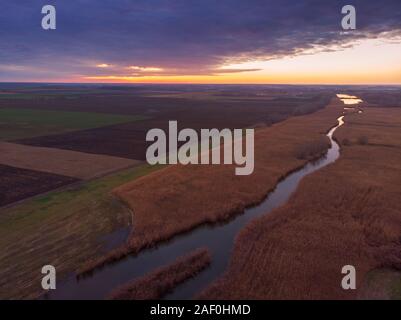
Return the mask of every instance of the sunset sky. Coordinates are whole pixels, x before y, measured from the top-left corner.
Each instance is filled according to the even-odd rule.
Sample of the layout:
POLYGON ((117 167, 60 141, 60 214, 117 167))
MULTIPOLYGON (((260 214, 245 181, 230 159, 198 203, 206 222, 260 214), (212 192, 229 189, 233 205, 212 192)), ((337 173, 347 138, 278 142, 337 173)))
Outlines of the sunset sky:
POLYGON ((109 0, 41 1, 36 0, 24 1, 0 0, 0 82, 24 81, 66 82, 205 83, 310 83, 333 84, 401 84, 401 2, 397 0, 322 1, 280 0, 233 0, 227 1, 197 0, 166 1, 160 0, 109 0), (354 4, 357 12, 357 29, 346 32, 341 28, 341 7, 346 4, 354 4), (54 4, 57 11, 57 29, 44 31, 41 27, 41 7, 46 4, 54 4))

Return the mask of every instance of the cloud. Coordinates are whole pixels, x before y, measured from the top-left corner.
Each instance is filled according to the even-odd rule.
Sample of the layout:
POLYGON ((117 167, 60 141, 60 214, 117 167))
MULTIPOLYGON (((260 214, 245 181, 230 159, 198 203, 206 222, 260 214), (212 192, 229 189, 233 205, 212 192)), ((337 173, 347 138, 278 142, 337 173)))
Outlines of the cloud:
POLYGON ((163 69, 158 67, 152 67, 136 66, 129 66, 128 69, 133 70, 141 71, 146 72, 158 72, 163 71, 163 69))
MULTIPOLYGON (((0 64, 41 69, 37 77, 54 77, 65 78, 72 77, 120 74, 133 76, 151 72, 159 75, 186 74, 216 74, 222 65, 258 59, 271 59, 286 55, 294 55, 305 51, 328 50, 345 45, 351 45, 356 39, 376 37, 389 32, 400 35, 401 25, 401 5, 399 0, 353 0, 357 13, 357 31, 346 35, 342 34, 341 23, 341 8, 348 1, 288 0, 151 0, 118 0, 104 0, 100 2, 95 0, 53 1, 57 11, 57 30, 41 30, 41 8, 44 2, 37 0, 23 1, 3 0, 0 15, 0 64), (128 70, 129 65, 139 69, 128 70)), ((25 73, 21 70, 9 70, 0 74, 0 80, 17 79, 36 75, 34 70, 25 73)), ((231 70, 226 72, 240 72, 244 70, 231 70)))
POLYGON ((96 67, 101 68, 107 68, 111 66, 111 65, 104 63, 100 63, 102 64, 97 64, 96 67))

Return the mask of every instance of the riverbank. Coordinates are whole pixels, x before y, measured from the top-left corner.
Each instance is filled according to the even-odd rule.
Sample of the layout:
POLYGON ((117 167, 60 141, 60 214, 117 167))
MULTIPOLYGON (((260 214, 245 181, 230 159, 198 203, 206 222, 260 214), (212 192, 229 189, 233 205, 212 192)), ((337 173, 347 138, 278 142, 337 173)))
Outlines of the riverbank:
POLYGON ((108 299, 115 300, 150 300, 161 299, 178 285, 184 282, 188 279, 194 277, 204 269, 211 263, 211 258, 210 251, 206 248, 199 248, 178 258, 173 263, 150 272, 141 278, 132 280, 132 281, 113 290, 108 297, 108 299))
POLYGON ((235 246, 227 272, 198 297, 206 299, 354 299, 368 296, 365 283, 369 272, 378 268, 401 269, 401 246, 399 241, 401 234, 401 205, 399 201, 401 194, 399 184, 401 180, 401 109, 364 108, 363 113, 348 114, 345 118, 347 125, 338 129, 334 136, 341 145, 341 157, 333 164, 322 169, 303 179, 296 192, 285 205, 255 220, 242 230, 235 242, 235 246), (357 290, 342 290, 341 285, 341 270, 344 265, 353 265, 356 269, 357 290))

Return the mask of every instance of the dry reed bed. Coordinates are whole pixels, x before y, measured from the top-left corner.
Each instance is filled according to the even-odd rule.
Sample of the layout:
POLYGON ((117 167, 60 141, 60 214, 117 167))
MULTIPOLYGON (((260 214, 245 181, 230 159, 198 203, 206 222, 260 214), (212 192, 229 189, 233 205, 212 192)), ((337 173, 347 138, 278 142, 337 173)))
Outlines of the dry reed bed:
POLYGON ((209 250, 206 248, 199 248, 186 255, 180 257, 170 265, 158 269, 140 278, 119 287, 113 290, 108 297, 108 299, 119 300, 143 300, 160 299, 168 293, 172 291, 176 286, 188 279, 195 276, 207 267, 208 267, 211 262, 211 256, 209 250))
POLYGON ((242 230, 236 240, 235 247, 227 272, 198 297, 209 299, 354 299, 358 297, 368 271, 377 268, 386 268, 401 269, 401 190, 400 186, 401 176, 401 109, 392 109, 366 108, 363 114, 353 114, 346 117, 346 124, 335 133, 339 142, 346 138, 350 143, 346 146, 342 146, 341 155, 337 162, 322 169, 303 179, 298 189, 285 206, 277 209, 270 214, 255 220, 242 230), (355 266, 357 274, 357 290, 342 290, 341 285, 341 267, 348 264, 355 266), (361 135, 368 137, 368 145, 357 144, 361 135))
POLYGON ((135 254, 144 249, 152 247, 161 242, 166 241, 178 234, 187 232, 202 224, 223 221, 243 212, 245 208, 260 203, 284 176, 307 163, 307 159, 296 159, 296 148, 301 144, 318 140, 328 129, 336 124, 336 120, 343 110, 343 104, 335 97, 328 106, 310 115, 295 117, 291 118, 267 128, 260 129, 255 132, 255 169, 252 175, 246 176, 235 176, 233 165, 173 165, 121 186, 114 190, 114 194, 121 198, 131 209, 134 213, 134 225, 126 245, 96 260, 89 261, 77 272, 85 273, 110 262, 118 260, 130 253, 135 254))

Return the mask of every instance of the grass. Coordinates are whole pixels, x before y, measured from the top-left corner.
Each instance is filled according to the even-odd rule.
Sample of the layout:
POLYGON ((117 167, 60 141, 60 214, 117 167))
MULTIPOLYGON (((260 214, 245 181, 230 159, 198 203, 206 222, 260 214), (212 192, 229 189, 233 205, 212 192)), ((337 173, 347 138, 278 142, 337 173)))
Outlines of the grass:
POLYGON ((398 276, 392 284, 391 287, 391 299, 397 300, 401 300, 401 276, 399 272, 398 275, 398 276))
MULTIPOLYGON (((46 172, 41 172, 30 170, 7 166, 7 165, 0 164, 0 207, 31 197, 38 194, 47 192, 70 184, 75 183, 80 180, 75 178, 58 175, 46 172)), ((1 141, 0 143, 0 149, 1 147, 1 141)))
MULTIPOLYGON (((400 200, 401 162, 401 109, 365 108, 362 114, 350 114, 345 117, 345 125, 339 128, 334 135, 338 142, 348 138, 348 145, 342 145, 340 158, 334 163, 304 178, 287 204, 262 217, 255 220, 242 230, 237 238, 228 269, 224 276, 209 287, 200 297, 210 299, 354 299, 358 298, 370 271, 377 269, 401 270, 401 204, 400 200), (343 290, 340 285, 342 277, 341 270, 343 266, 349 264, 356 267, 357 290, 343 290), (367 136, 367 143, 362 145, 357 143, 360 136, 367 136)), ((399 276, 397 281, 390 281, 391 296, 397 296, 400 291, 399 276)), ((364 292, 365 297, 370 295, 364 292)))
POLYGON ((364 282, 358 296, 359 299, 380 300, 401 300, 401 272, 396 270, 388 269, 375 269, 370 271, 365 278, 364 282))
POLYGON ((178 285, 188 279, 195 276, 211 264, 211 256, 209 250, 206 248, 200 248, 181 257, 168 266, 162 267, 138 279, 132 281, 113 290, 113 291, 108 298, 114 300, 151 300, 160 299, 173 290, 178 285))
POLYGON ((143 116, 106 114, 99 113, 81 112, 57 111, 42 110, 15 108, 0 108, 0 139, 5 140, 13 140, 61 133, 73 131, 101 127, 120 123, 143 120, 147 118, 143 116))
POLYGON ((98 241, 100 237, 130 224, 131 220, 131 212, 117 199, 110 195, 110 190, 119 185, 150 173, 160 168, 146 165, 122 171, 118 173, 91 181, 76 187, 62 191, 53 192, 31 199, 12 207, 0 209, 0 298, 32 298, 37 296, 41 291, 40 285, 41 267, 46 264, 51 264, 56 267, 59 280, 79 268, 81 264, 90 258, 101 254, 103 244, 98 241))

